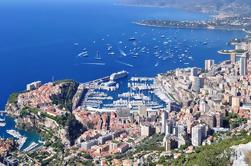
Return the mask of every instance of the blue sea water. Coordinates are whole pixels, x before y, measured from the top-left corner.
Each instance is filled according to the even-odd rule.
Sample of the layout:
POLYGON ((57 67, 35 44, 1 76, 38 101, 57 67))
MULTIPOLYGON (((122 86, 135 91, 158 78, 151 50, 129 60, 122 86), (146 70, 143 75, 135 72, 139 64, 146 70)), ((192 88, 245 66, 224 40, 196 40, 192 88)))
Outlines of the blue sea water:
POLYGON ((219 62, 230 57, 217 54, 217 50, 231 48, 226 43, 233 38, 243 37, 245 33, 238 31, 216 30, 201 30, 179 29, 145 27, 136 25, 131 22, 142 19, 156 19, 191 20, 201 20, 210 19, 210 16, 203 14, 165 8, 134 7, 114 5, 117 1, 109 0, 105 1, 97 0, 92 1, 86 0, 2 0, 0 3, 0 68, 0 108, 3 109, 8 97, 10 93, 24 90, 27 83, 37 80, 48 82, 53 78, 57 80, 62 79, 72 79, 83 82, 109 75, 114 72, 122 70, 127 70, 131 76, 152 76, 162 72, 180 67, 185 67, 194 66, 203 67, 205 59, 214 59, 219 62), (148 48, 150 53, 143 53, 141 51, 136 59, 131 52, 137 52, 144 47, 148 48), (85 49, 88 50, 88 57, 80 57, 76 56, 85 49), (108 55, 107 48, 107 44, 111 45, 115 55, 108 55), (103 59, 97 61, 95 58, 98 50, 103 59), (170 54, 174 54, 173 58, 160 59, 170 54), (136 38, 136 42, 132 42, 127 39, 132 37, 136 38), (161 58, 156 57, 154 54, 156 50, 161 58), (180 58, 183 54, 188 56, 180 60, 180 58), (162 43, 171 40, 166 46, 162 43), (125 56, 121 54, 121 50, 127 54, 125 56))

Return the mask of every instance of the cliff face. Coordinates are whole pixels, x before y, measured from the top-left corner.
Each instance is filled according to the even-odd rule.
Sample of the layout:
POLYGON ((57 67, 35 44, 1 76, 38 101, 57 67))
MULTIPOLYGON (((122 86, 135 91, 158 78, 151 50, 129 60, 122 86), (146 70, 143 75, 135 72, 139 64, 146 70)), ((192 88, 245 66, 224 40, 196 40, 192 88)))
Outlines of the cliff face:
POLYGON ((52 132, 54 137, 60 138, 61 142, 65 145, 73 145, 75 140, 83 133, 86 129, 81 123, 77 121, 72 113, 72 106, 76 104, 76 94, 77 92, 81 94, 78 90, 79 85, 76 81, 64 80, 53 83, 49 83, 42 86, 35 90, 12 94, 9 99, 8 103, 6 105, 6 109, 7 113, 15 119, 18 127, 28 130, 35 130, 41 132, 49 130, 52 131, 58 131, 56 132, 52 132))

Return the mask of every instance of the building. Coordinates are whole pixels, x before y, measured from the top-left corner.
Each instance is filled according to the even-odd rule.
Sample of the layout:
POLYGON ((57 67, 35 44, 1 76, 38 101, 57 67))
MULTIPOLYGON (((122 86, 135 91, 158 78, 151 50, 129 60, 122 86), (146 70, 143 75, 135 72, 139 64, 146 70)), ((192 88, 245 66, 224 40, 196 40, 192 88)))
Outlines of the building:
POLYGON ((29 91, 37 89, 42 85, 41 81, 35 81, 37 82, 33 82, 31 83, 26 85, 26 90, 29 91))
POLYGON ((200 124, 195 126, 192 128, 192 139, 191 139, 193 147, 194 146, 200 146, 202 143, 203 139, 205 139, 206 135, 206 130, 205 125, 200 124))
POLYGON ((240 67, 239 71, 241 76, 245 76, 247 73, 247 57, 245 52, 244 54, 240 56, 240 67))
POLYGON ((210 71, 214 64, 214 60, 205 60, 205 71, 210 71))
POLYGON ((217 112, 215 116, 216 120, 216 127, 219 128, 223 127, 223 114, 219 112, 217 112))
POLYGON ((126 143, 121 144, 118 148, 118 152, 120 153, 124 153, 125 152, 130 148, 128 144, 126 143))
POLYGON ((201 87, 201 81, 199 77, 194 77, 192 83, 192 90, 196 92, 199 92, 201 87))
POLYGON ((231 101, 232 108, 240 107, 240 97, 236 96, 232 97, 232 103, 231 101))
POLYGON ((98 144, 98 140, 96 139, 95 139, 81 143, 81 147, 85 150, 88 150, 92 148, 90 147, 97 145, 98 144))
POLYGON ((165 136, 163 139, 163 146, 164 146, 166 151, 169 151, 178 147, 178 143, 177 142, 174 138, 175 137, 169 136, 165 136))
POLYGON ((174 124, 173 121, 168 121, 166 124, 166 128, 165 135, 169 135, 173 134, 173 128, 174 124))
POLYGON ((9 157, 5 157, 3 161, 3 164, 6 166, 18 166, 19 162, 17 159, 11 156, 7 156, 9 157))
POLYGON ((191 74, 189 74, 193 77, 199 76, 198 75, 198 68, 194 67, 192 68, 191 69, 191 74))
POLYGON ((232 64, 236 63, 236 54, 234 53, 233 52, 230 56, 231 62, 232 64))
POLYGON ((181 147, 182 145, 186 145, 187 139, 187 127, 183 125, 179 125, 177 126, 178 130, 178 147, 181 147))
POLYGON ((110 133, 99 137, 98 140, 99 145, 100 144, 104 144, 106 141, 114 139, 113 138, 113 133, 110 133))
POLYGON ((141 136, 146 137, 148 137, 154 134, 154 132, 155 132, 153 127, 150 125, 141 125, 141 136))
POLYGON ((206 114, 201 116, 201 121, 208 125, 211 129, 215 127, 216 125, 216 119, 214 114, 206 114))
POLYGON ((162 134, 165 133, 166 129, 166 126, 168 117, 168 113, 164 110, 161 115, 161 132, 162 134))
POLYGON ((203 100, 200 100, 200 103, 199 108, 200 112, 204 112, 204 113, 209 111, 209 109, 210 109, 208 104, 203 100))

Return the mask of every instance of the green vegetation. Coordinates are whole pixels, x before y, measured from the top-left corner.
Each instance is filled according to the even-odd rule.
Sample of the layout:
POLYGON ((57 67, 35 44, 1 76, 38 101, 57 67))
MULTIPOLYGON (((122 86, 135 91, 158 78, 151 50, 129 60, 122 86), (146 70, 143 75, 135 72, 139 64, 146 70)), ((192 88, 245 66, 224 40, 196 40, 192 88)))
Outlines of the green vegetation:
POLYGON ((92 159, 92 158, 88 153, 82 152, 78 154, 86 159, 92 159))
POLYGON ((195 165, 199 166, 203 166, 207 165, 214 166, 222 165, 222 166, 231 164, 230 163, 230 155, 231 151, 230 147, 235 146, 233 145, 245 144, 251 141, 251 136, 250 136, 245 133, 243 133, 237 136, 232 136, 232 138, 225 139, 215 144, 203 146, 196 149, 196 152, 188 155, 186 156, 183 155, 173 162, 172 165, 176 165, 180 166, 182 165, 191 166, 195 165))
POLYGON ((247 121, 247 119, 239 117, 238 114, 234 113, 228 113, 226 117, 225 117, 223 122, 224 124, 224 126, 232 128, 234 128, 238 127, 242 124, 246 123, 247 121))
POLYGON ((58 81, 53 84, 60 84, 62 85, 61 89, 61 93, 58 95, 53 95, 52 94, 51 99, 53 103, 54 104, 58 105, 71 111, 72 109, 72 100, 78 88, 79 85, 80 84, 72 80, 61 80, 63 81, 58 81))
POLYGON ((135 153, 138 153, 142 151, 148 151, 146 150, 155 151, 164 151, 164 146, 163 148, 162 143, 164 136, 159 134, 156 134, 152 136, 144 139, 140 145, 136 146, 136 148, 134 149, 136 149, 135 153))
POLYGON ((37 113, 40 112, 40 109, 37 108, 25 107, 20 111, 20 116, 23 117, 28 116, 26 115, 31 115, 31 114, 35 115, 39 114, 37 113))
POLYGON ((8 103, 12 104, 16 104, 17 102, 19 93, 13 93, 9 96, 8 103))
POLYGON ((241 49, 239 50, 235 50, 235 53, 240 54, 241 54, 246 52, 246 50, 241 49))

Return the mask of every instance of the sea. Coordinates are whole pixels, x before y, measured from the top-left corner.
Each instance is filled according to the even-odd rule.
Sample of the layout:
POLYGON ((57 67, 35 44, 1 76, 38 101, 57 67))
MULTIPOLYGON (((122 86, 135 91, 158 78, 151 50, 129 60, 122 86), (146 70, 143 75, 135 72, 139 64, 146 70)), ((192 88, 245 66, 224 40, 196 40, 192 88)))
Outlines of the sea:
MULTIPOLYGON (((129 6, 119 5, 116 0, 9 0, 1 0, 0 5, 0 80, 0 109, 4 109, 8 96, 13 92, 23 91, 28 83, 39 80, 45 83, 54 80, 69 79, 73 79, 80 82, 85 82, 109 75, 114 72, 125 70, 129 72, 129 76, 144 76, 153 77, 157 74, 178 68, 191 67, 199 67, 204 68, 204 59, 214 59, 217 63, 230 58, 226 55, 219 55, 217 51, 223 49, 229 49, 233 47, 227 43, 232 39, 245 37, 245 33, 241 31, 226 30, 182 29, 150 27, 140 26, 132 22, 143 19, 195 20, 205 20, 212 19, 212 16, 200 13, 167 8, 147 7, 129 6)), ((14 128, 15 124, 14 120, 7 116, 7 125, 4 129, 0 127, 1 137, 11 137, 6 133, 6 129, 14 128)), ((23 134, 29 138, 30 142, 40 140, 39 134, 18 130, 23 134)))

